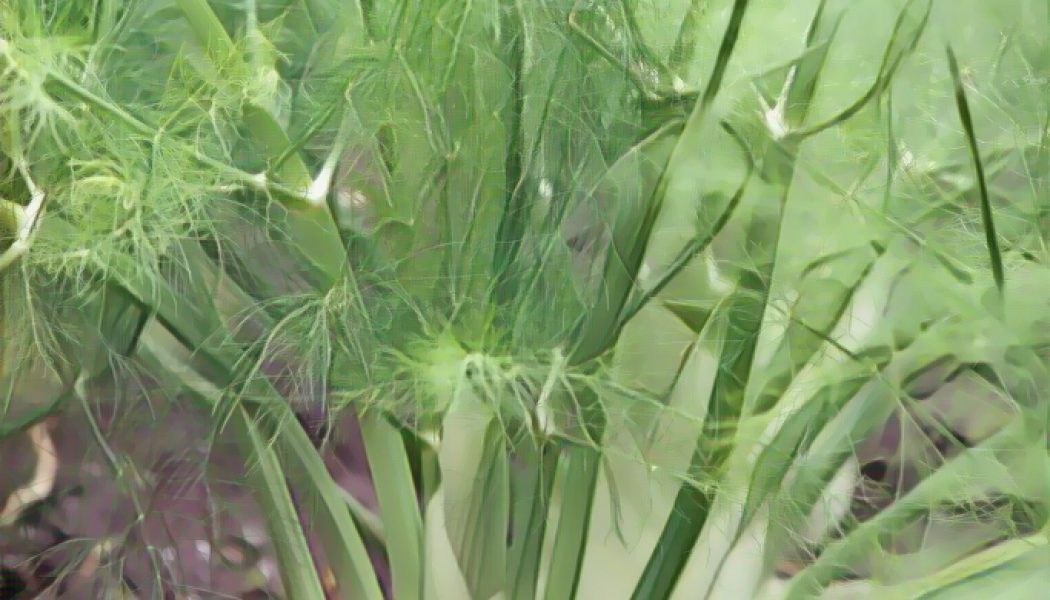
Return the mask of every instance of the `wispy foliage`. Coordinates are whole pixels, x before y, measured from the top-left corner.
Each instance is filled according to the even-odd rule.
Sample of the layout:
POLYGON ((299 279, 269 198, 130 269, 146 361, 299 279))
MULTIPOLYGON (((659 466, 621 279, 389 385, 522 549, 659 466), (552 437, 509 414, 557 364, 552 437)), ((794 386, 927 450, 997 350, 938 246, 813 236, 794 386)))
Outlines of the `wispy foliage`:
MULTIPOLYGON (((1047 268, 1048 5, 1037 1, 819 0, 546 1, 114 0, 55 2, 12 0, 0 12, 0 247, 5 437, 67 404, 29 401, 27 380, 46 378, 60 397, 89 380, 135 376, 191 397, 211 424, 207 445, 235 439, 257 503, 271 514, 270 533, 288 598, 382 596, 366 544, 383 544, 396 598, 747 597, 814 597, 852 577, 872 594, 978 593, 997 569, 1046 569, 1038 549, 1046 518, 1047 268), (379 503, 379 519, 343 497, 301 419, 357 414, 379 503), (961 526, 967 547, 949 543, 961 526), (996 502, 1015 512, 979 509, 996 502)), ((159 568, 153 594, 181 585, 159 568)))

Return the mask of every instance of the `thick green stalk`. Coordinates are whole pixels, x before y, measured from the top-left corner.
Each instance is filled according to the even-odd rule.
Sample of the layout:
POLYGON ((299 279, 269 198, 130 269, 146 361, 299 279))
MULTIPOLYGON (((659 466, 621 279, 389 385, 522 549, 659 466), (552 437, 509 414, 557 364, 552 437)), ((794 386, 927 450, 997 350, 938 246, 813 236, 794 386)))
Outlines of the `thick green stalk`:
POLYGON ((390 562, 394 598, 417 599, 422 597, 423 552, 422 525, 418 499, 401 432, 382 415, 374 411, 362 413, 359 420, 373 482, 378 500, 386 538, 387 556, 390 562))
POLYGON ((285 472, 274 450, 262 436, 244 408, 237 406, 229 422, 247 453, 246 478, 267 519, 271 540, 275 548, 285 592, 289 598, 324 598, 324 592, 293 502, 285 482, 285 472))
POLYGON ((517 290, 516 263, 524 234, 530 216, 526 200, 527 192, 523 189, 528 167, 524 160, 525 147, 522 121, 524 105, 523 88, 524 71, 522 67, 524 38, 526 34, 517 7, 508 11, 502 22, 510 42, 505 52, 508 66, 513 72, 512 94, 504 120, 509 130, 504 168, 506 194, 504 207, 496 235, 494 274, 496 279, 495 291, 497 304, 505 304, 516 296, 517 290))
POLYGON ((559 459, 555 485, 560 484, 561 495, 558 504, 558 526, 554 533, 554 545, 543 596, 545 600, 572 600, 577 597, 577 589, 590 526, 591 512, 594 500, 593 495, 600 467, 601 455, 598 450, 587 447, 572 447, 564 450, 559 459))
POLYGON ((500 391, 489 385, 488 367, 482 358, 468 357, 456 367, 461 369, 451 401, 442 422, 442 436, 438 459, 441 472, 441 489, 444 496, 444 516, 448 538, 471 596, 481 598, 491 598, 503 591, 507 566, 507 538, 510 521, 510 479, 505 433, 492 406, 500 401, 500 391))
POLYGON ((517 454, 528 470, 512 482, 512 540, 509 550, 506 592, 510 600, 535 600, 536 597, 544 531, 543 523, 550 503, 557 463, 557 454, 553 452, 544 452, 543 447, 529 445, 517 454))

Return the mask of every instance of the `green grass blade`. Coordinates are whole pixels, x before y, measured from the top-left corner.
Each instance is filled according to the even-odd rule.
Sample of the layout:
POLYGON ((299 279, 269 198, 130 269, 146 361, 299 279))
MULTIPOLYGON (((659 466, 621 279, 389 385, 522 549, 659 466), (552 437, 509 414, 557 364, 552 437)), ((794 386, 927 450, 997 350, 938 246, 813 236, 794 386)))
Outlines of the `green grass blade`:
POLYGON ((806 44, 807 52, 795 66, 790 76, 791 80, 782 109, 785 113, 785 119, 789 126, 797 126, 802 124, 811 105, 833 40, 838 29, 843 14, 846 9, 845 3, 837 2, 829 9, 827 0, 821 0, 807 33, 806 44))
POLYGON ((373 3, 360 0, 350 0, 346 2, 331 0, 305 0, 304 2, 311 21, 316 30, 322 33, 334 27, 339 27, 342 33, 356 39, 364 39, 366 32, 365 17, 363 4, 368 5, 373 3))
POLYGON ((1000 295, 1004 289, 1004 268, 985 173, 984 165, 982 161, 969 105, 964 85, 961 78, 957 59, 952 48, 947 46, 947 59, 953 82, 957 109, 967 141, 976 175, 980 196, 982 222, 994 281, 1000 295))
POLYGON ((749 0, 734 0, 728 23, 715 58, 715 63, 710 74, 700 102, 705 106, 710 106, 721 89, 728 66, 737 44, 744 17, 747 11, 749 0))
POLYGON ((871 102, 888 89, 894 76, 906 57, 914 50, 928 25, 933 5, 932 0, 908 0, 907 4, 901 9, 890 40, 886 48, 881 66, 874 82, 858 99, 834 115, 818 123, 791 131, 790 135, 797 139, 804 139, 836 126, 854 117, 871 102))

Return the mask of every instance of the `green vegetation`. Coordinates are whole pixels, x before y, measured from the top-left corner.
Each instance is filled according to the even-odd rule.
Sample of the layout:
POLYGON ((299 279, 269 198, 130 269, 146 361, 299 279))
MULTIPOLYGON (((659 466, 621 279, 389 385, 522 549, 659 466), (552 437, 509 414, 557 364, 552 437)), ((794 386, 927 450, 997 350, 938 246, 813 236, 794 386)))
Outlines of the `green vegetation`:
MULTIPOLYGON (((107 445, 87 384, 110 379, 144 403, 191 401, 212 424, 210 441, 232 440, 244 463, 244 483, 265 515, 285 598, 383 598, 369 547, 382 548, 395 599, 746 598, 1042 598, 1049 569, 1050 457, 1048 453, 1050 316, 1050 3, 1039 0, 246 0, 7 0, 0 8, 0 432, 7 439, 58 411, 80 411, 135 510, 149 511, 135 464, 107 445), (347 500, 295 412, 358 415, 379 513, 347 500)), ((155 595, 172 585, 158 567, 155 595)))

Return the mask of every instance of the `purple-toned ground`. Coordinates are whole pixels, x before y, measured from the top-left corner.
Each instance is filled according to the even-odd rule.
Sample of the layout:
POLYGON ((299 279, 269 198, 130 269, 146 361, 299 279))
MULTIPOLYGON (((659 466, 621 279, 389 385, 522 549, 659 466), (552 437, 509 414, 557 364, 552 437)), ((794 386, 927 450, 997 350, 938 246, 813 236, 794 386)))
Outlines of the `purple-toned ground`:
MULTIPOLYGON (((97 407, 106 450, 92 434, 85 413, 74 405, 45 422, 58 454, 58 471, 52 494, 24 511, 16 525, 0 528, 0 560, 4 568, 3 598, 51 598, 90 599, 118 597, 111 590, 122 582, 139 598, 282 598, 278 573, 262 517, 243 481, 246 466, 227 436, 213 434, 210 416, 180 402, 150 402, 140 399, 122 404, 97 407)), ((338 423, 324 448, 325 459, 335 480, 367 507, 376 508, 362 443, 352 417, 338 423)), ((25 435, 17 435, 0 442, 0 502, 27 480, 35 462, 34 450, 25 435)), ((383 586, 389 585, 382 552, 371 549, 383 586)))

